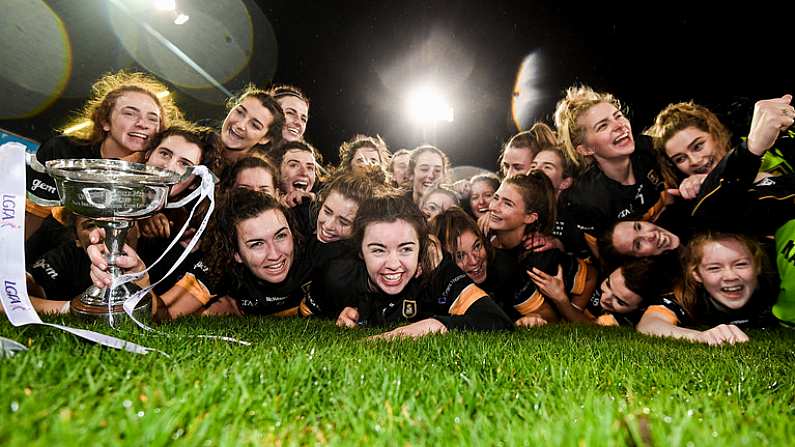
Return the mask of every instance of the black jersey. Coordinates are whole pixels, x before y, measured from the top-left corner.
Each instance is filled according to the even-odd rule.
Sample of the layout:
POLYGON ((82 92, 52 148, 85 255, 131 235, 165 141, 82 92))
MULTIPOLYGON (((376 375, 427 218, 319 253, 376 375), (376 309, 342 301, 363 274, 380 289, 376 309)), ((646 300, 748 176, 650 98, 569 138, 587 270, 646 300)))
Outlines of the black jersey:
POLYGON ((52 214, 48 214, 44 219, 41 225, 25 242, 25 256, 27 260, 35 260, 39 258, 47 252, 64 243, 71 242, 74 246, 74 241, 75 237, 74 228, 65 226, 55 218, 52 214))
POLYGON ((585 311, 589 315, 594 318, 597 324, 603 326, 622 326, 635 327, 640 320, 647 306, 640 308, 628 313, 614 313, 606 311, 601 305, 601 301, 602 291, 600 287, 597 287, 586 305, 585 311))
POLYGON ((337 243, 323 244, 317 241, 311 240, 301 246, 296 246, 292 263, 286 279, 278 284, 265 282, 257 277, 246 267, 238 265, 239 275, 225 274, 220 281, 211 281, 208 268, 204 259, 200 259, 188 265, 187 271, 175 285, 188 291, 205 305, 210 303, 217 297, 228 296, 236 301, 241 311, 248 315, 311 315, 311 311, 302 306, 303 302, 311 300, 311 274, 318 266, 323 265, 339 251, 340 247, 337 243))
POLYGON ((522 246, 511 250, 495 249, 495 255, 487 267, 487 278, 484 282, 483 286, 501 305, 509 315, 516 317, 527 315, 535 312, 543 305, 545 298, 538 289, 527 273, 535 268, 553 276, 557 274, 558 265, 562 268, 565 288, 568 294, 579 294, 584 291, 588 272, 588 267, 585 261, 556 249, 552 249, 541 252, 524 252, 522 246))
POLYGON ((729 324, 741 327, 765 327, 775 325, 777 321, 771 311, 777 295, 774 288, 768 282, 760 281, 760 286, 756 289, 746 305, 739 309, 734 310, 726 307, 713 298, 703 290, 701 290, 693 312, 688 314, 672 294, 664 296, 659 303, 648 307, 644 312, 653 313, 661 316, 673 325, 701 327, 712 327, 722 324, 729 324))
POLYGON ((77 246, 74 240, 65 242, 28 263, 27 271, 45 292, 47 300, 70 300, 81 294, 92 284, 90 273, 91 262, 83 248, 77 246))
POLYGON ((633 173, 636 181, 635 185, 624 185, 606 176, 596 163, 592 163, 577 179, 567 196, 566 211, 587 240, 594 242, 609 226, 619 220, 632 219, 650 221, 655 221, 665 208, 665 187, 656 158, 651 150, 651 143, 648 137, 640 136, 635 139, 636 147, 630 157, 633 173))
MULTIPOLYGON (((36 156, 37 160, 43 165, 48 161, 60 159, 101 158, 100 145, 93 145, 64 136, 57 136, 45 142, 37 151, 36 156)), ((47 173, 39 173, 27 166, 26 179, 27 177, 27 192, 36 197, 47 200, 58 200, 58 194, 55 182, 47 173)))
POLYGON ((367 326, 393 325, 398 323, 432 317, 437 319, 450 329, 475 329, 479 330, 500 329, 512 329, 513 323, 485 292, 477 286, 446 256, 441 263, 425 281, 413 277, 400 294, 388 296, 371 284, 364 262, 354 256, 347 256, 333 260, 326 265, 327 272, 323 276, 327 282, 323 283, 321 288, 325 301, 338 301, 342 305, 357 308, 359 313, 359 324, 367 326))
POLYGON ((571 253, 578 257, 585 258, 590 257, 590 252, 584 241, 582 233, 575 223, 570 207, 569 208, 568 190, 564 190, 560 195, 557 201, 556 210, 556 220, 552 231, 552 235, 560 240, 566 252, 571 253))
POLYGON ((746 143, 742 143, 728 153, 704 180, 697 198, 688 203, 693 223, 697 229, 751 234, 765 236, 774 234, 777 228, 795 217, 795 174, 789 174, 777 177, 767 177, 755 183, 755 179, 762 163, 762 158, 755 155, 748 150, 746 143))

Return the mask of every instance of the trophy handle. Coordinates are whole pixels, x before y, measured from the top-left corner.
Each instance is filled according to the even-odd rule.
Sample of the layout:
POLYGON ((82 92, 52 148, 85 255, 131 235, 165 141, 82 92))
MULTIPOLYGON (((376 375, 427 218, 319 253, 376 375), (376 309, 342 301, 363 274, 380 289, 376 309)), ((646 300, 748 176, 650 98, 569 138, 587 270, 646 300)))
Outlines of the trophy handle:
POLYGON ((40 163, 36 157, 35 153, 26 152, 25 155, 26 164, 32 169, 37 172, 42 173, 47 173, 45 166, 40 163))

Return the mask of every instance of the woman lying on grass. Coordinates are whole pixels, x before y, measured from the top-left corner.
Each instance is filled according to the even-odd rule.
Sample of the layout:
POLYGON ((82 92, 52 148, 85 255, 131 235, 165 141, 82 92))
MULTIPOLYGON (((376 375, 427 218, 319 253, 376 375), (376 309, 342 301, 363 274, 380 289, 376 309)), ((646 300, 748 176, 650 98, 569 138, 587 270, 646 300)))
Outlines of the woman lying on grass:
POLYGON ((684 273, 683 284, 675 289, 672 300, 666 300, 665 304, 649 306, 637 326, 637 330, 644 334, 685 339, 712 345, 729 344, 748 341, 748 337, 739 327, 759 327, 775 323, 771 310, 775 296, 774 290, 763 270, 764 254, 758 244, 744 236, 733 234, 706 234, 694 238, 688 245, 684 263, 684 273), (711 326, 709 330, 700 331, 679 326, 711 326))
POLYGON ((397 194, 385 194, 366 201, 361 205, 354 226, 353 241, 358 252, 352 256, 338 258, 329 263, 321 289, 331 297, 346 297, 347 305, 339 315, 337 325, 345 327, 389 325, 408 321, 412 323, 381 335, 386 338, 399 337, 418 337, 431 333, 446 332, 450 329, 470 329, 481 330, 512 329, 513 323, 485 292, 460 271, 449 257, 440 258, 438 251, 429 237, 425 219, 415 204, 407 198, 397 194))
MULTIPOLYGON (((314 267, 328 259, 335 250, 330 244, 322 244, 314 240, 303 241, 299 234, 293 231, 289 213, 275 198, 268 194, 237 187, 220 201, 218 209, 203 240, 202 253, 193 258, 181 279, 160 297, 168 308, 168 317, 172 319, 202 311, 205 315, 244 314, 287 316, 296 315, 308 289, 305 285, 314 267)), ((87 250, 92 261, 92 278, 97 286, 108 286, 111 282, 104 256, 104 244, 95 243, 87 250)), ((127 271, 142 271, 146 267, 133 250, 125 246, 126 255, 119 258, 118 265, 127 271)), ((100 233, 93 233, 91 242, 99 242, 100 233)))

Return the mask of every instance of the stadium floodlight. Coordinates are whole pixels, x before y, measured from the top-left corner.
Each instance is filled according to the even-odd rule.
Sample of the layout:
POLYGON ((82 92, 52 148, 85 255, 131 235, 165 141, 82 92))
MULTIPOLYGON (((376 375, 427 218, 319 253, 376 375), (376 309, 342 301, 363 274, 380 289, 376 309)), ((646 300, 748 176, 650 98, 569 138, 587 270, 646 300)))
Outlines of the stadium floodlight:
POLYGON ((433 123, 440 121, 452 122, 454 119, 454 110, 447 102, 443 95, 429 86, 421 86, 411 91, 407 98, 407 112, 412 119, 420 124, 433 123))
POLYGON ((173 24, 180 25, 181 25, 185 23, 189 20, 189 16, 183 13, 179 13, 175 19, 173 24))

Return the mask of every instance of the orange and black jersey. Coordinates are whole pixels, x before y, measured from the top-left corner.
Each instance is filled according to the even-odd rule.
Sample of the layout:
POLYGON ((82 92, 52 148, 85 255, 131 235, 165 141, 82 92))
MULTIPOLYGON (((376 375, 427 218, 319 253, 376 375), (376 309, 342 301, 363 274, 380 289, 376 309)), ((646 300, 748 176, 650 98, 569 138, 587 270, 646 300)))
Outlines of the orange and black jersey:
POLYGON ((584 233, 584 237, 592 244, 609 226, 619 220, 632 219, 650 221, 655 221, 664 210, 665 196, 665 187, 656 158, 651 149, 651 140, 646 136, 642 135, 635 138, 635 150, 630 156, 632 168, 636 182, 634 185, 624 185, 606 176, 596 163, 591 163, 577 179, 567 195, 566 210, 578 230, 584 233))
MULTIPOLYGON (((93 145, 64 136, 56 136, 43 144, 36 152, 36 158, 43 166, 48 161, 62 159, 101 158, 100 145, 93 145)), ((27 193, 36 197, 47 200, 55 200, 59 199, 54 179, 47 174, 37 172, 28 166, 26 171, 27 193)), ((39 207, 31 203, 27 208, 34 207, 26 210, 41 217, 45 217, 49 213, 47 208, 39 207)))
POLYGON ((765 236, 774 234, 777 228, 795 217, 795 174, 788 174, 776 177, 768 177, 754 183, 763 160, 749 151, 745 142, 741 143, 727 154, 704 180, 697 198, 686 203, 694 226, 700 230, 732 232, 765 236))
POLYGON ((42 255, 28 264, 26 270, 44 291, 48 300, 69 300, 81 294, 92 284, 90 273, 91 262, 84 250, 72 240, 64 243, 42 255))
POLYGON ((321 285, 313 283, 317 290, 323 292, 323 302, 339 302, 338 306, 357 307, 359 314, 359 325, 376 326, 390 325, 432 317, 437 319, 450 329, 496 330, 513 328, 513 323, 485 292, 476 285, 447 256, 425 281, 413 278, 399 295, 388 295, 378 290, 371 284, 364 263, 355 256, 346 256, 332 260, 326 265, 327 271, 323 276, 327 281, 321 285))
POLYGON ((597 287, 586 305, 585 312, 595 319, 596 324, 603 326, 624 326, 635 327, 642 317, 645 307, 628 313, 615 313, 607 312, 601 305, 601 301, 602 291, 600 287, 597 287))
POLYGON ((760 281, 760 285, 754 292, 747 304, 739 309, 733 310, 724 306, 702 290, 695 308, 689 315, 672 295, 663 296, 659 303, 649 306, 645 309, 644 313, 652 313, 662 317, 670 323, 679 326, 702 327, 712 327, 722 324, 731 324, 740 327, 760 328, 776 325, 777 321, 771 311, 777 295, 774 289, 769 282, 760 281))
POLYGON ((558 266, 562 267, 564 285, 569 297, 573 294, 581 294, 585 288, 588 271, 588 267, 585 261, 556 249, 552 249, 541 252, 525 252, 521 246, 510 250, 502 249, 496 249, 494 258, 489 263, 487 269, 487 278, 481 286, 492 295, 508 314, 517 317, 534 313, 540 309, 545 299, 527 273, 535 267, 553 276, 557 274, 558 266))
POLYGON ((239 276, 227 274, 217 283, 210 280, 208 275, 209 271, 202 258, 190 265, 188 271, 177 283, 174 287, 181 287, 189 291, 205 305, 210 303, 216 297, 228 296, 236 301, 241 311, 248 315, 274 315, 283 316, 302 315, 306 316, 312 314, 302 306, 302 302, 311 298, 311 275, 314 269, 331 259, 339 249, 337 243, 323 244, 315 240, 311 240, 302 246, 296 246, 294 258, 286 279, 278 284, 265 282, 251 273, 249 269, 241 265, 236 266, 239 270, 239 276))

